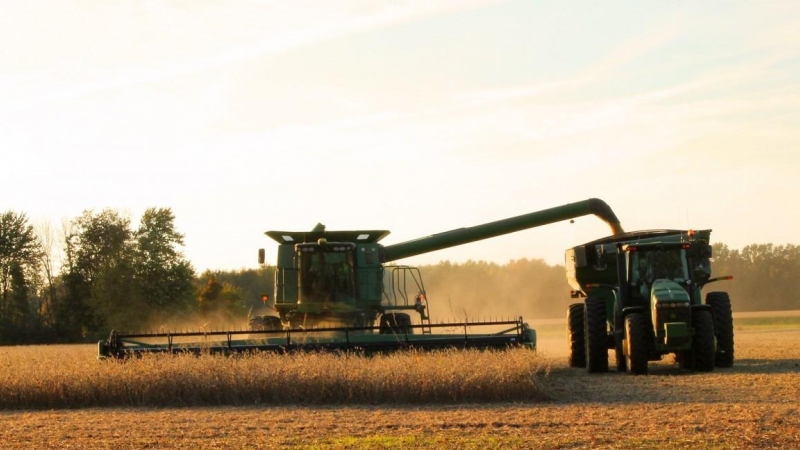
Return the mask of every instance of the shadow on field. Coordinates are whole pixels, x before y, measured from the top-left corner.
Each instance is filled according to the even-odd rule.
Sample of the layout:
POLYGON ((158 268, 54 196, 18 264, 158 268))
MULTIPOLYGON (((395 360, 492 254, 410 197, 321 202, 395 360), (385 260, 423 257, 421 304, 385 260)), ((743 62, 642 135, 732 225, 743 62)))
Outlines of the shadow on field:
POLYGON ((609 372, 589 374, 583 369, 560 367, 552 367, 547 376, 542 377, 542 390, 556 403, 574 404, 599 403, 607 404, 674 403, 715 403, 735 401, 770 402, 777 398, 795 397, 793 375, 800 374, 800 361, 793 359, 778 360, 756 359, 736 360, 733 368, 717 368, 712 372, 695 372, 681 368, 667 361, 650 363, 648 376, 636 376, 614 371, 613 360, 609 372), (764 377, 764 375, 789 375, 789 380, 785 377, 764 377))
POLYGON ((777 374, 800 373, 800 360, 794 359, 782 359, 778 360, 772 359, 743 359, 741 360, 736 360, 734 367, 730 369, 718 369, 738 373, 769 374, 777 374))

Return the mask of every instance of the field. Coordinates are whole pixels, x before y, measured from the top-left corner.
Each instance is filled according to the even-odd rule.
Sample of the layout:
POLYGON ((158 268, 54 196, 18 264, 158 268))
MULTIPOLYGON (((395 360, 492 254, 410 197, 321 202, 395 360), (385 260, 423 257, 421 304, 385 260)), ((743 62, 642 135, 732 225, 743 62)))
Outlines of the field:
POLYGON ((526 352, 413 354, 370 360, 313 355, 288 361, 154 358, 131 364, 94 362, 94 347, 84 346, 0 348, 0 436, 2 448, 269 448, 294 446, 308 448, 800 448, 800 393, 800 313, 735 315, 737 360, 735 367, 704 374, 687 373, 666 360, 651 366, 651 376, 634 377, 616 373, 592 375, 566 367, 564 329, 557 320, 538 323, 540 350, 536 356, 526 352), (281 403, 284 396, 295 401, 281 403))

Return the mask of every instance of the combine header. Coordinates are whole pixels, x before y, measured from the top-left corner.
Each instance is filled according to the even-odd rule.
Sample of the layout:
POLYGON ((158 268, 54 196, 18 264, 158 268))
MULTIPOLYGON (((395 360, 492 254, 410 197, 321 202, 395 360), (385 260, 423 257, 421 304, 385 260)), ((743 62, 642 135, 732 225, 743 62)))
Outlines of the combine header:
MULTIPOLYGON (((108 339, 98 343, 100 357, 125 357, 132 354, 167 352, 212 352, 231 353, 253 351, 343 350, 384 351, 404 348, 433 349, 446 347, 465 348, 504 348, 510 346, 536 347, 536 333, 520 317, 514 320, 452 323, 432 323, 428 313, 428 300, 419 270, 410 266, 388 264, 400 259, 591 214, 605 220, 615 235, 623 232, 619 221, 609 206, 599 198, 582 201, 472 227, 457 229, 397 244, 385 246, 378 243, 390 233, 384 230, 328 231, 320 224, 310 231, 290 232, 268 230, 267 235, 278 243, 277 263, 271 307, 275 313, 252 317, 247 331, 186 332, 133 334, 113 331, 108 339), (418 318, 412 322, 412 313, 418 318)), ((259 263, 264 264, 265 254, 263 248, 259 252, 259 263)))

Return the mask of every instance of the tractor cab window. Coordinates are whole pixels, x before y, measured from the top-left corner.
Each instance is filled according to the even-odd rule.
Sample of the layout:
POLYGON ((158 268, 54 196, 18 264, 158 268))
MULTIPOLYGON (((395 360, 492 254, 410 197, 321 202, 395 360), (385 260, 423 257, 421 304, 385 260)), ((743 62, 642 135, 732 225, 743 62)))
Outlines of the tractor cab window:
POLYGON ((334 245, 332 246, 306 246, 299 248, 299 258, 301 301, 330 303, 329 302, 353 301, 355 285, 353 250, 352 246, 342 245, 334 245))
POLYGON ((679 248, 673 249, 664 249, 642 250, 633 252, 631 256, 631 270, 632 268, 631 280, 649 284, 658 279, 667 279, 682 282, 688 280, 688 269, 686 265, 686 253, 685 249, 679 248))

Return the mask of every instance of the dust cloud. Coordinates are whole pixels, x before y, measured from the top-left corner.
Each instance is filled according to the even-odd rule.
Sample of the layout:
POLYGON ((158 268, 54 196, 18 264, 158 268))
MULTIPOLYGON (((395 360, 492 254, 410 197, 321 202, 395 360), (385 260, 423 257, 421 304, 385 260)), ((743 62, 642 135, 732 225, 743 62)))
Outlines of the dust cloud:
POLYGON ((469 320, 512 319, 522 316, 524 320, 563 318, 570 303, 569 290, 563 266, 551 266, 541 260, 513 260, 503 266, 493 263, 468 261, 460 264, 445 262, 435 266, 421 266, 432 322, 469 320))

